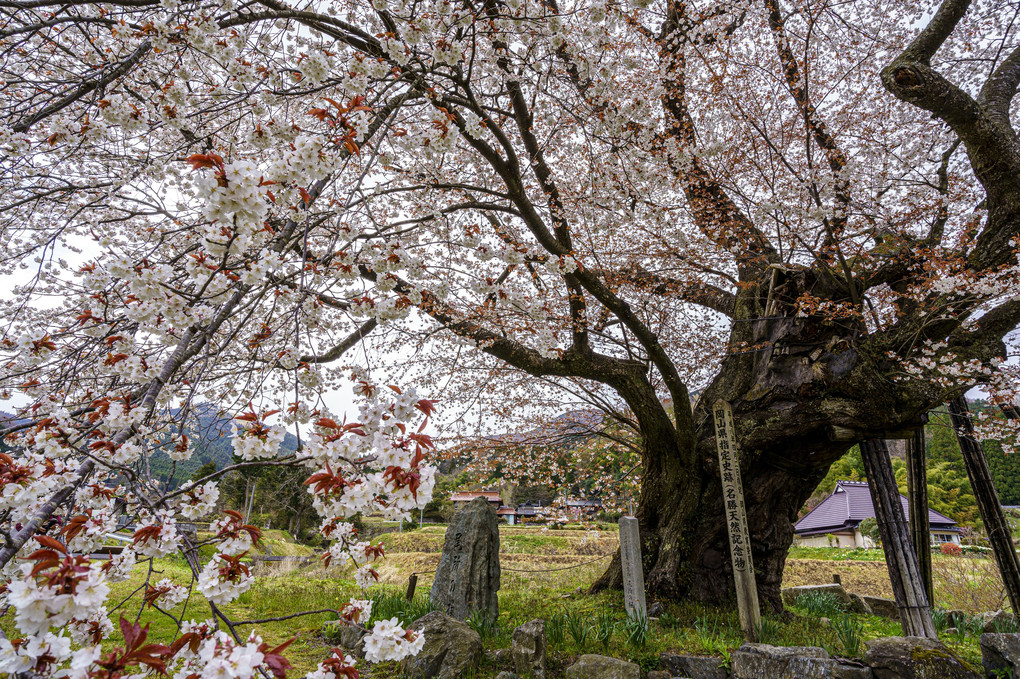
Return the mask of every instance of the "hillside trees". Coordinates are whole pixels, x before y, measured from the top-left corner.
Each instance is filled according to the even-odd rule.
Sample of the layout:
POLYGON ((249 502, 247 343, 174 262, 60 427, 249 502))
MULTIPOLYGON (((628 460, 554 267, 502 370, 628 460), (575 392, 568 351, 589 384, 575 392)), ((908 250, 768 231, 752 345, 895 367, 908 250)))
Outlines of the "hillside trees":
MULTIPOLYGON (((108 3, 3 0, 5 161, 3 211, 9 273, 36 274, 5 307, 12 361, 3 383, 30 400, 40 422, 59 409, 67 428, 108 392, 145 401, 144 427, 200 396, 242 412, 250 401, 287 409, 298 430, 351 373, 351 350, 368 336, 401 350, 402 384, 437 392, 453 371, 486 408, 514 406, 492 383, 550 384, 604 408, 641 437, 642 478, 639 505, 648 589, 658 596, 728 599, 731 591, 709 406, 718 397, 734 402, 758 582, 764 601, 775 607, 794 514, 832 463, 858 441, 915 428, 935 405, 979 382, 1007 403, 1016 381, 1003 340, 1020 319, 1016 288, 1020 153, 1009 114, 1020 71, 1012 12, 1006 2, 947 0, 933 14, 910 3, 678 2, 402 0, 291 5, 275 0, 247 4, 136 0, 108 3)), ((92 460, 63 483, 80 483, 94 467, 92 460)), ((598 585, 619 585, 616 563, 598 585)))

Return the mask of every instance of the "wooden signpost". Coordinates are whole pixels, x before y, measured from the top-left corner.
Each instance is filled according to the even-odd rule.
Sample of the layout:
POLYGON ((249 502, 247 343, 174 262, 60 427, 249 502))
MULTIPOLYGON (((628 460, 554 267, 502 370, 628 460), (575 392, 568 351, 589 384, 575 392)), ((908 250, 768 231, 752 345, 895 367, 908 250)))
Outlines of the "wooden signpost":
POLYGON ((741 627, 748 641, 756 641, 761 619, 751 552, 749 534, 744 503, 737 447, 731 405, 723 400, 717 400, 713 409, 724 505, 741 627))

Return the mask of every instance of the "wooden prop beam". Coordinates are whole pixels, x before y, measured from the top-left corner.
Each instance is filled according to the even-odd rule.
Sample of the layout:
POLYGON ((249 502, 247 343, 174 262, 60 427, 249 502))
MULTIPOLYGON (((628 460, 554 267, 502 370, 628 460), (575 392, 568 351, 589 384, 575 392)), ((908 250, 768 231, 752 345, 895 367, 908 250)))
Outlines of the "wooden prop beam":
POLYGON ((932 578, 931 542, 928 509, 925 432, 923 427, 915 431, 913 438, 908 441, 906 457, 910 532, 926 597, 930 605, 934 605, 932 578))
POLYGON ((966 398, 962 396, 948 403, 951 421, 959 443, 964 463, 988 538, 1013 611, 1020 612, 1020 565, 1012 540, 1010 528, 1006 520, 998 494, 992 481, 989 467, 981 446, 976 437, 966 398))
POLYGON ((908 529, 885 441, 881 439, 871 439, 861 443, 860 448, 885 554, 891 583, 905 636, 937 638, 937 632, 932 621, 929 604, 919 570, 917 560, 908 529))

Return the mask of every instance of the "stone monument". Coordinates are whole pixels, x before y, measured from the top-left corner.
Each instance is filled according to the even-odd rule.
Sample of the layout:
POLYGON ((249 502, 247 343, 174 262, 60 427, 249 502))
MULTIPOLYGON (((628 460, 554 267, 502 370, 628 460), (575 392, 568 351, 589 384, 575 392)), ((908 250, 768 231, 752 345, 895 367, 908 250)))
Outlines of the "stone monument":
POLYGON ((479 496, 455 514, 447 529, 441 557, 430 592, 430 600, 438 609, 457 619, 462 620, 479 613, 494 621, 498 618, 498 605, 497 594, 500 584, 499 545, 498 520, 494 510, 485 498, 479 496))

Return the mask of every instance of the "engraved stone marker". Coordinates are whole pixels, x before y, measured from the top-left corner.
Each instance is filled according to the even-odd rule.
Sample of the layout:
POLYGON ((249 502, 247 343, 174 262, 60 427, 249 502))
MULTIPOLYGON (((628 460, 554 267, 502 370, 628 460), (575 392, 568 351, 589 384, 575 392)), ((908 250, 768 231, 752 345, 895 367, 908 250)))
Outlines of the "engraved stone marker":
POLYGON ((621 565, 625 599, 625 607, 628 617, 647 618, 647 612, 640 544, 639 525, 638 520, 632 516, 624 516, 619 519, 619 538, 621 554, 621 565))
POLYGON ((480 613, 495 621, 498 617, 497 592, 500 586, 499 541, 498 520, 495 512, 484 497, 479 497, 469 503, 455 514, 446 532, 442 554, 430 592, 430 600, 438 608, 452 617, 463 620, 474 614, 480 613))
POLYGON ((723 494, 724 511, 728 533, 739 614, 742 628, 748 640, 755 641, 760 623, 760 613, 757 595, 743 495, 738 454, 731 405, 720 398, 715 404, 713 409, 723 494))

